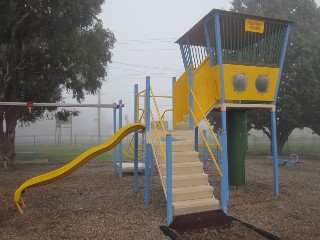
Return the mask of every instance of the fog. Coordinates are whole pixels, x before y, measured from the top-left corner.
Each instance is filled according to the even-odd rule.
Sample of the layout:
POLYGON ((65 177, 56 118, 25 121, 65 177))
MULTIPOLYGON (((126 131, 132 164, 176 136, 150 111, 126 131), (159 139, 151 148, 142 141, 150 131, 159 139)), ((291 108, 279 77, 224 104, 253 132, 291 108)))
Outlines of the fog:
MULTIPOLYGON (((172 84, 172 77, 179 77, 184 70, 179 47, 174 42, 210 11, 215 8, 228 10, 231 6, 230 1, 207 0, 196 1, 192 0, 164 0, 160 1, 140 0, 131 1, 123 0, 108 0, 103 6, 103 13, 99 16, 103 21, 104 26, 114 32, 117 41, 113 50, 112 64, 108 65, 108 73, 101 90, 101 103, 117 103, 121 99, 125 105, 123 112, 123 125, 126 125, 125 115, 129 122, 133 122, 133 94, 134 84, 139 84, 139 91, 145 90, 145 77, 150 75, 152 87, 156 95, 171 95, 172 84)), ((81 114, 73 119, 73 134, 88 135, 97 135, 98 128, 97 124, 98 108, 80 108, 81 114)), ((17 127, 17 135, 55 135, 55 120, 39 122, 28 127, 17 127)), ((113 109, 101 109, 101 135, 109 135, 113 133, 113 109)), ((171 108, 171 100, 159 101, 159 105, 162 110, 171 108)), ((98 96, 87 95, 84 103, 98 103, 98 96)), ((70 94, 64 94, 66 103, 74 103, 75 101, 70 94)), ((169 120, 169 127, 172 123, 172 116, 168 115, 166 120, 169 120)), ((70 130, 64 129, 65 134, 70 130)))

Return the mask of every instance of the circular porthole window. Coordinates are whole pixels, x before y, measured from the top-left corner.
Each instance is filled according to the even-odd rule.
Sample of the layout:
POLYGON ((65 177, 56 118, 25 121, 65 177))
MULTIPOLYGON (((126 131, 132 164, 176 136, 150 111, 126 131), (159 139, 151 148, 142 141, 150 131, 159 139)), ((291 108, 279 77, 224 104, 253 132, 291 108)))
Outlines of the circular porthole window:
POLYGON ((242 92, 246 91, 248 84, 248 80, 245 74, 241 73, 234 75, 232 79, 233 87, 236 92, 242 92))
POLYGON ((255 84, 256 88, 259 93, 264 93, 268 91, 270 83, 269 79, 267 75, 259 75, 256 80, 255 84))

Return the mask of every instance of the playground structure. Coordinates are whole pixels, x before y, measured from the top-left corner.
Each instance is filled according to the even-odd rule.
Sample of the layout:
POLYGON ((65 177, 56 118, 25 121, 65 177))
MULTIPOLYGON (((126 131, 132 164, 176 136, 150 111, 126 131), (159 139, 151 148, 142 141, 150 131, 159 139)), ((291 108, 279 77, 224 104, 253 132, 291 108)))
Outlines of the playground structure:
MULTIPOLYGON (((247 110, 266 109, 271 111, 272 135, 272 158, 277 160, 276 117, 276 103, 280 80, 290 29, 291 22, 287 21, 218 10, 212 10, 176 42, 180 45, 185 71, 179 79, 173 78, 172 82, 173 96, 156 96, 152 88, 150 77, 146 77, 146 89, 139 92, 138 85, 134 86, 134 124, 122 127, 122 113, 119 111, 119 131, 107 142, 89 150, 65 166, 52 172, 31 179, 24 183, 15 193, 14 200, 21 212, 20 204, 24 205, 21 194, 25 189, 54 181, 72 172, 95 156, 111 149, 121 142, 122 138, 130 133, 135 132, 132 140, 133 145, 134 171, 134 191, 138 192, 138 158, 143 158, 145 162, 145 204, 149 206, 150 179, 154 169, 153 164, 156 164, 167 201, 167 223, 170 224, 175 216, 220 209, 227 213, 227 206, 229 198, 229 185, 242 186, 245 182, 244 160, 247 148, 247 133, 246 114, 247 110), (219 202, 213 195, 213 187, 208 184, 208 177, 203 171, 203 164, 199 160, 199 133, 202 138, 207 151, 213 162, 217 172, 221 178, 221 198, 219 202), (220 111, 222 127, 219 135, 215 134, 206 117, 211 110, 220 111), (218 148, 218 155, 217 160, 211 150, 211 145, 206 139, 206 133, 200 126, 201 121, 205 121, 214 140, 213 145, 218 148), (168 109, 161 113, 157 102, 157 98, 168 98, 173 100, 173 109, 168 109), (167 130, 163 123, 166 113, 173 110, 173 130, 167 130), (139 131, 140 130, 144 154, 139 154, 139 131)), ((278 160, 273 162, 274 195, 279 196, 278 160)), ((114 158, 114 170, 122 178, 122 154, 118 162, 114 158)), ((122 153, 121 144, 118 151, 122 153)))

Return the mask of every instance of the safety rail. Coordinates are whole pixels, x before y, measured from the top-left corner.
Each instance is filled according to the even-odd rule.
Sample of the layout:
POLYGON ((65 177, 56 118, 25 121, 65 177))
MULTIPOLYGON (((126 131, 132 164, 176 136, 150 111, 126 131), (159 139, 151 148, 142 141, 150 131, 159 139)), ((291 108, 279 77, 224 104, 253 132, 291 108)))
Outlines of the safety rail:
MULTIPOLYGON (((132 159, 134 158, 134 151, 131 149, 133 148, 134 136, 132 136, 130 141, 126 149, 123 150, 124 154, 128 157, 132 159), (128 152, 129 150, 132 154, 132 155, 128 152)), ((139 119, 138 123, 141 123, 142 120, 145 112, 144 109, 139 109, 137 110, 142 111, 142 113, 139 119)), ((139 160, 143 159, 145 155, 144 154, 140 154, 138 153, 138 158, 139 160)), ((142 151, 144 151, 144 149, 140 149, 140 151, 138 148, 138 152, 142 151)), ((141 144, 137 145, 140 146, 144 146, 141 144)), ((142 141, 142 139, 140 138, 138 139, 142 141)))
MULTIPOLYGON (((203 133, 203 131, 199 125, 197 125, 197 126, 202 137, 205 145, 206 146, 213 161, 215 166, 219 173, 220 177, 223 177, 223 175, 219 166, 214 156, 214 155, 211 150, 210 146, 203 133)), ((194 113, 190 108, 190 111, 193 117, 195 117, 194 113)))
MULTIPOLYGON (((222 148, 220 143, 217 138, 216 134, 214 133, 206 116, 203 110, 202 109, 200 104, 195 95, 194 91, 191 88, 190 91, 194 99, 197 106, 200 110, 203 118, 207 124, 208 127, 216 143, 220 150, 221 152, 222 150, 222 148)), ((201 128, 199 125, 200 121, 197 125, 198 128, 204 143, 206 146, 213 161, 217 170, 218 170, 220 176, 222 177, 223 175, 219 166, 211 150, 210 145, 205 137, 201 128)), ((193 119, 195 119, 195 115, 191 108, 190 111, 193 117, 193 119)))
POLYGON ((165 96, 155 95, 151 87, 150 88, 150 94, 152 99, 159 119, 158 123, 156 122, 155 117, 152 111, 150 109, 150 112, 152 120, 152 124, 153 124, 157 139, 158 143, 159 143, 160 147, 164 160, 165 163, 166 161, 166 154, 161 140, 162 136, 160 136, 159 129, 161 128, 163 132, 163 137, 165 137, 167 133, 163 121, 164 123, 164 117, 167 112, 172 111, 174 110, 172 109, 168 109, 163 112, 161 116, 160 111, 157 103, 156 98, 172 98, 172 96, 165 96))
POLYGON ((153 91, 151 87, 150 88, 151 96, 153 100, 159 119, 159 122, 161 126, 164 133, 164 136, 166 136, 166 132, 163 122, 161 118, 160 111, 158 105, 156 101, 156 96, 155 96, 153 91))

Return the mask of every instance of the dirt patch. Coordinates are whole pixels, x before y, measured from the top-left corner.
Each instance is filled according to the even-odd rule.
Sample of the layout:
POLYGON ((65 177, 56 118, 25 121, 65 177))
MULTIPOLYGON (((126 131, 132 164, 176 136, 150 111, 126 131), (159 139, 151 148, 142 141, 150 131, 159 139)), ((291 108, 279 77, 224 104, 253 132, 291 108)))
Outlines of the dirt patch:
MULTIPOLYGON (((16 188, 26 180, 32 177, 55 169, 61 166, 53 164, 47 165, 19 165, 15 171, 8 171, 0 170, 0 239, 169 239, 160 231, 160 225, 166 225, 166 203, 158 175, 152 177, 151 184, 150 207, 145 207, 144 202, 144 175, 139 175, 139 194, 133 193, 133 176, 127 173, 120 181, 113 172, 111 163, 89 163, 74 173, 51 184, 26 190, 24 197, 27 206, 24 215, 19 214, 13 202, 13 194, 16 188)), ((272 233, 284 239, 320 239, 320 231, 319 219, 320 213, 319 203, 320 193, 320 161, 314 160, 304 160, 304 168, 290 167, 280 167, 280 187, 281 195, 278 199, 273 196, 272 165, 262 158, 248 158, 246 162, 246 187, 231 190, 228 214, 272 233)), ((233 222, 229 228, 208 228, 195 232, 186 232, 181 239, 266 239, 260 235, 237 222, 233 222)), ((215 188, 215 195, 220 199, 220 181, 215 172, 209 166, 207 170, 211 183, 215 188)))

